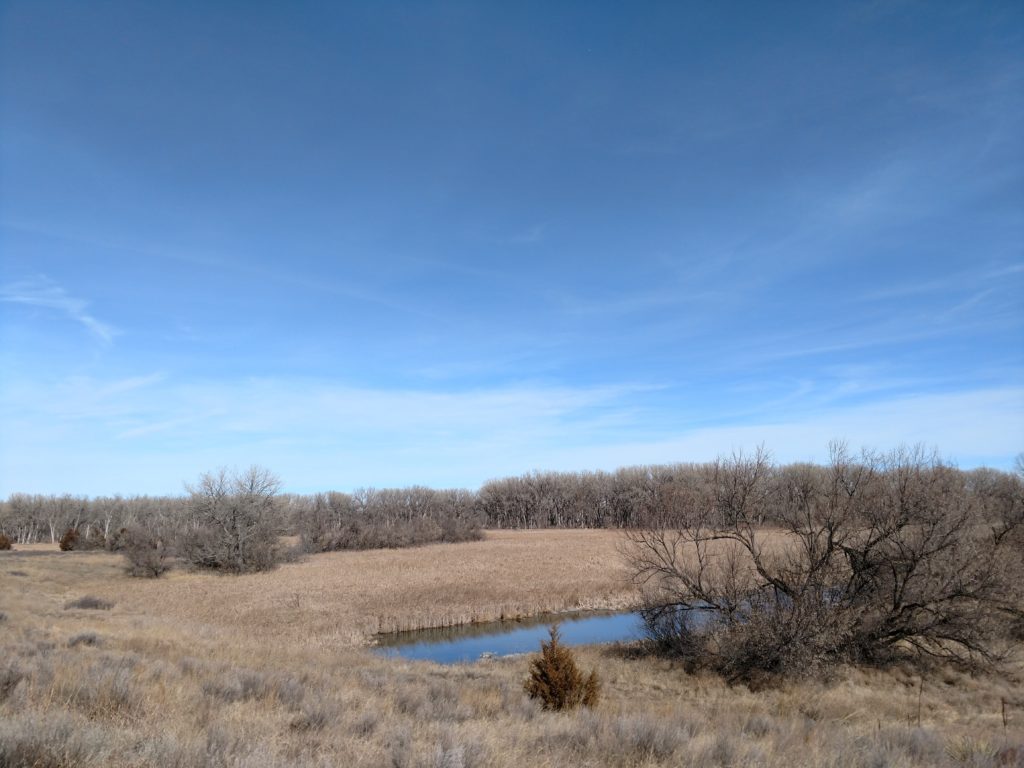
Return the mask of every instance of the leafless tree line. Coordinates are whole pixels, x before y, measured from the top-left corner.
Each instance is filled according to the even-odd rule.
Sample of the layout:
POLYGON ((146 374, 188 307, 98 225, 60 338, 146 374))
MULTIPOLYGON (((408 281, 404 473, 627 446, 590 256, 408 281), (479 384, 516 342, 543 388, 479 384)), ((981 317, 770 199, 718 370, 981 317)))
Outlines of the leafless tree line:
MULTIPOLYGON (((437 490, 421 487, 398 489, 361 489, 349 494, 333 492, 310 495, 276 494, 273 515, 278 532, 302 536, 309 550, 398 545, 412 541, 454 541, 477 537, 480 527, 519 529, 546 528, 642 528, 654 521, 683 520, 694 503, 706 506, 716 492, 714 476, 721 473, 721 462, 627 467, 613 472, 536 472, 487 482, 478 490, 437 490)), ((203 507, 191 494, 181 497, 95 497, 13 494, 0 504, 0 531, 16 543, 57 542, 68 528, 77 529, 83 546, 115 544, 119 530, 137 525, 168 532, 196 530, 203 507)), ((958 479, 975 515, 986 519, 1018 491, 1022 474, 983 469, 960 471, 946 467, 958 479)), ((795 473, 825 477, 828 467, 802 464, 771 468, 757 484, 756 517, 763 524, 783 523, 784 511, 779 505, 781 489, 795 473)))
POLYGON ((294 499, 293 517, 304 551, 318 551, 401 547, 434 542, 459 542, 481 538, 484 518, 476 504, 477 495, 465 490, 437 490, 417 486, 404 489, 361 489, 351 494, 332 492, 294 499))
POLYGON ((90 498, 70 495, 46 495, 15 493, 0 504, 0 532, 8 536, 17 544, 45 542, 56 543, 69 528, 78 531, 84 546, 94 545, 102 547, 115 538, 120 530, 138 524, 153 528, 168 528, 177 527, 188 518, 188 499, 184 497, 119 496, 90 498))

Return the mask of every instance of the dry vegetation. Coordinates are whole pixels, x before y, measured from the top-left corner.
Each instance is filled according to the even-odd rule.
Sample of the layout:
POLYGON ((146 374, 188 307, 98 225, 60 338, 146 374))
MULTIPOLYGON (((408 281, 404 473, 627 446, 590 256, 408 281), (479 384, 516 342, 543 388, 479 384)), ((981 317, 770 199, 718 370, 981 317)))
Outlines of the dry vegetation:
POLYGON ((578 652, 581 667, 599 669, 603 688, 598 708, 567 713, 545 712, 522 691, 529 660, 512 658, 452 668, 376 657, 364 645, 376 630, 480 620, 543 610, 622 605, 630 599, 614 533, 584 531, 490 532, 484 542, 403 550, 328 553, 281 566, 274 572, 236 576, 173 571, 161 580, 130 579, 120 557, 102 552, 57 553, 55 547, 21 547, 0 557, 0 766, 236 766, 321 765, 379 766, 746 765, 783 766, 975 766, 1013 764, 1005 747, 1024 744, 1024 697, 1018 664, 998 676, 974 677, 948 668, 921 682, 917 672, 902 668, 867 671, 840 667, 829 682, 800 682, 755 692, 706 674, 690 675, 668 660, 633 658, 626 652, 590 648, 578 652))

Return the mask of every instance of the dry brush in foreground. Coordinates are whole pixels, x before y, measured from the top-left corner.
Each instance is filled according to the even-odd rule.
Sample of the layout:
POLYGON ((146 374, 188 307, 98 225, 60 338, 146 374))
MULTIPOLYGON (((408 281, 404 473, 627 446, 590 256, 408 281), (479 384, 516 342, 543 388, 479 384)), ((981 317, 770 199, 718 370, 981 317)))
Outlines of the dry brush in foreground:
POLYGON ((615 559, 615 535, 534 534, 508 533, 476 544, 371 553, 332 553, 266 573, 230 578, 181 571, 142 584, 127 577, 117 556, 93 553, 4 553, 0 559, 0 659, 0 766, 109 766, 465 766, 786 766, 995 766, 1000 749, 1024 742, 1024 704, 1018 666, 1004 677, 976 676, 949 668, 923 685, 915 672, 898 666, 885 671, 839 668, 829 683, 803 682, 755 692, 704 673, 688 674, 670 660, 632 658, 619 650, 580 649, 579 663, 602 674, 602 699, 596 709, 548 713, 524 694, 528 659, 506 659, 455 668, 379 658, 357 645, 376 622, 358 588, 406 612, 415 623, 442 612, 439 605, 423 605, 423 592, 407 596, 416 572, 437 595, 495 611, 515 595, 526 610, 533 584, 577 579, 579 593, 553 590, 565 604, 616 597, 625 574, 601 575, 615 559), (114 603, 108 610, 64 609, 83 595, 114 603), (344 628, 331 634, 324 623, 332 611, 344 628), (533 553, 543 565, 542 573, 522 567, 533 553), (444 565, 454 553, 467 558, 456 566, 444 565), (1000 711, 1005 700, 1008 720, 1004 730, 1000 711))

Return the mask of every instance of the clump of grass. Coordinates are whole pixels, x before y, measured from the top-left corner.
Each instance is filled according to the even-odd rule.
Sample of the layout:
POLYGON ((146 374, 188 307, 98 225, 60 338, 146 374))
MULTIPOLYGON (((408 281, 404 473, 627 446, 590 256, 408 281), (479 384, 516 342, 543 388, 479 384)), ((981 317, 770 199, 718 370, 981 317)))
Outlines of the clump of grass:
POLYGON ((23 672, 10 661, 4 666, 0 668, 0 703, 6 700, 11 694, 20 681, 26 677, 25 673, 23 672))
POLYGON ((79 722, 64 713, 55 713, 40 717, 36 715, 22 715, 7 719, 0 719, 0 766, 59 768, 109 763, 110 753, 109 749, 110 739, 103 730, 91 724, 79 722))
POLYGON ((600 683, 595 669, 585 678, 578 668, 573 654, 570 649, 561 645, 557 624, 549 629, 549 642, 541 642, 541 654, 531 662, 530 676, 524 687, 531 698, 540 699, 544 709, 555 710, 573 709, 578 706, 593 707, 597 704, 600 694, 600 683))
POLYGON ((229 703, 267 697, 270 690, 270 683, 266 675, 246 670, 238 670, 215 679, 206 681, 201 686, 204 694, 229 703))
POLYGON ((390 765, 394 768, 411 768, 413 764, 412 741, 412 736, 408 727, 404 726, 394 727, 385 737, 384 744, 390 759, 390 765))
POLYGON ((65 604, 64 609, 70 609, 111 610, 115 603, 104 599, 92 596, 84 596, 65 604))
POLYGON ((686 735, 681 729, 645 715, 619 717, 612 721, 602 752, 613 750, 625 758, 661 761, 671 759, 687 740, 686 735))
POLYGON ((71 707, 76 708, 90 718, 117 718, 135 715, 140 711, 144 692, 136 685, 132 675, 133 661, 129 658, 109 656, 102 656, 84 669, 76 669, 73 674, 67 674, 57 679, 55 692, 71 707))
POLYGON ((986 740, 967 736, 953 739, 946 744, 947 755, 960 765, 992 764, 999 750, 986 740))
POLYGON ((231 669, 211 680, 207 680, 202 683, 201 688, 204 694, 228 703, 232 703, 257 699, 272 700, 293 711, 298 710, 305 697, 305 688, 301 682, 291 677, 275 676, 248 669, 231 669))
POLYGON ((379 724, 381 718, 380 714, 372 710, 367 710, 360 715, 354 722, 351 727, 351 731, 358 736, 364 738, 373 734, 376 730, 379 724))
POLYGON ((491 756, 485 746, 477 740, 457 737, 452 731, 448 730, 442 734, 430 760, 424 763, 431 768, 483 768, 492 764, 491 756))
POLYGON ((337 717, 337 709, 330 703, 318 698, 313 700, 305 701, 300 708, 300 710, 290 723, 290 729, 297 731, 319 731, 335 721, 337 717))
POLYGON ((68 648, 74 648, 80 645, 91 646, 97 646, 103 644, 100 636, 93 632, 83 632, 75 635, 68 640, 68 648))

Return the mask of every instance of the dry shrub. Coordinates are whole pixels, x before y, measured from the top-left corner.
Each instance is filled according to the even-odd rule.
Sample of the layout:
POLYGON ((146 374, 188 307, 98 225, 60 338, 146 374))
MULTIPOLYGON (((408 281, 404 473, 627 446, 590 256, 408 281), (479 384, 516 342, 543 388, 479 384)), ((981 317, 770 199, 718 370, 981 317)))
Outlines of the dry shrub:
POLYGON ((164 539, 160 536, 150 532, 137 525, 127 529, 123 529, 118 537, 117 545, 124 555, 128 563, 128 571, 130 575, 138 577, 156 578, 170 569, 170 553, 164 539))
POLYGON ((597 703, 600 693, 600 683, 595 669, 586 678, 580 671, 571 650, 561 644, 557 624, 550 628, 550 638, 548 642, 541 641, 541 654, 531 661, 530 677, 525 684, 525 689, 531 698, 540 699, 544 709, 555 710, 573 709, 580 705, 593 708, 597 703))
POLYGON ((61 537, 59 541, 59 547, 61 551, 72 551, 77 548, 80 538, 79 532, 73 528, 68 528, 61 537))
POLYGON ((334 704, 319 697, 302 702, 297 714, 289 724, 291 729, 297 731, 318 731, 333 723, 338 718, 338 709, 334 704))
POLYGON ((334 492, 316 495, 298 503, 294 517, 303 549, 308 552, 401 548, 440 542, 448 543, 481 540, 483 517, 475 508, 475 494, 460 490, 437 490, 421 487, 400 489, 360 489, 351 495, 334 492))
POLYGON ((233 573, 261 571, 274 568, 279 563, 280 504, 277 496, 281 481, 265 468, 254 466, 244 472, 230 474, 224 469, 202 475, 195 487, 190 487, 189 514, 196 526, 181 537, 179 547, 181 556, 195 567, 233 573))
POLYGON ((1006 502, 981 509, 966 476, 918 448, 851 456, 844 445, 834 444, 830 466, 775 466, 762 449, 749 458, 739 455, 708 466, 703 484, 681 498, 673 519, 628 533, 630 567, 647 600, 645 616, 653 640, 691 665, 709 667, 734 680, 759 681, 767 675, 804 675, 840 662, 888 663, 906 652, 976 668, 996 665, 1002 658, 1001 639, 1011 630, 1009 618, 1022 601, 1017 538, 1024 529, 1022 482, 1009 478, 1006 502), (764 521, 773 520, 780 530, 767 534, 764 521))
POLYGON ((11 538, 4 534, 0 534, 0 550, 12 550, 13 544, 11 538))
POLYGON ((80 536, 75 546, 75 549, 82 550, 98 550, 107 549, 108 545, 107 539, 101 529, 95 526, 87 527, 86 535, 80 536))
POLYGON ((102 644, 101 638, 95 632, 87 632, 74 635, 68 641, 68 648, 74 648, 81 645, 90 646, 97 646, 102 644))
POLYGON ((76 768, 80 766, 109 764, 112 757, 109 735, 98 726, 71 717, 64 713, 57 712, 41 716, 36 713, 18 715, 0 720, 0 766, 15 768, 76 768))
POLYGON ((145 692, 135 681, 133 675, 134 661, 129 657, 118 657, 105 655, 100 657, 84 669, 75 670, 75 674, 58 677, 54 692, 70 707, 76 709, 92 719, 99 718, 114 719, 131 718, 141 711, 145 692))
POLYGON ((21 680, 27 676, 12 661, 8 661, 4 666, 0 667, 0 704, 7 699, 21 680))
POLYGON ((110 610, 114 606, 113 602, 100 598, 92 596, 84 596, 65 604, 65 609, 75 609, 110 610))

